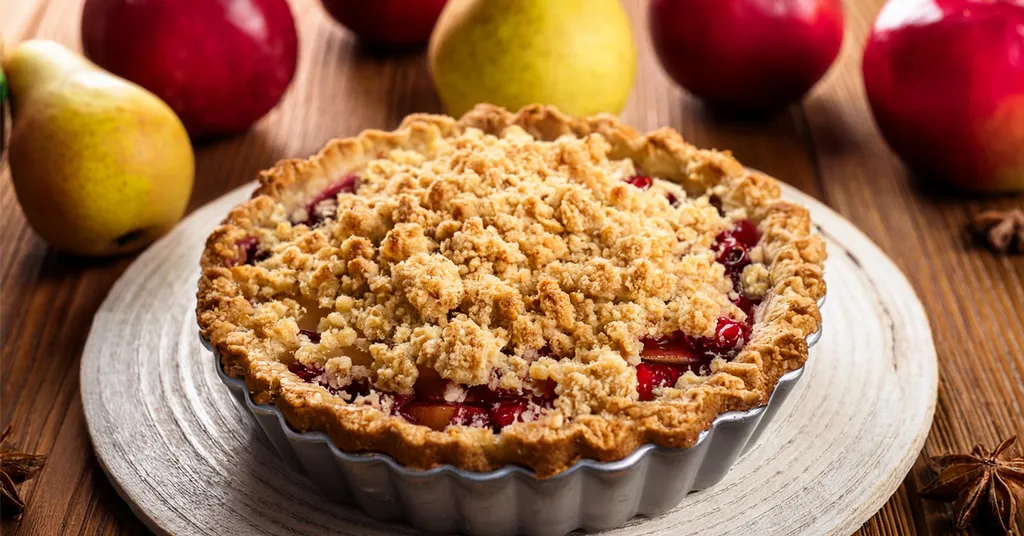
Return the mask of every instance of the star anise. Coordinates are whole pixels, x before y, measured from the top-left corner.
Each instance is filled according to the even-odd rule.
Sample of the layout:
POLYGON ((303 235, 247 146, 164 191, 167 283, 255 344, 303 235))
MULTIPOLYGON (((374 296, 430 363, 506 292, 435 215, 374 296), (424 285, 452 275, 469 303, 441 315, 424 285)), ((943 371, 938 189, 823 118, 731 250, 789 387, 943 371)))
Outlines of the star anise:
POLYGON ((958 529, 965 529, 974 518, 983 499, 987 498, 990 507, 1000 526, 1006 534, 1012 534, 1018 503, 1024 503, 1024 458, 1007 459, 1003 454, 1018 438, 1014 436, 1004 441, 990 453, 980 445, 976 445, 969 454, 956 454, 933 458, 929 461, 939 474, 937 480, 920 491, 920 497, 947 502, 955 501, 954 507, 956 511, 955 524, 958 529))
POLYGON ((4 517, 11 516, 19 518, 26 505, 18 494, 15 484, 31 478, 44 464, 46 457, 42 455, 30 454, 9 449, 4 445, 11 431, 10 424, 0 434, 0 483, 3 487, 0 491, 0 513, 4 517))
POLYGON ((1017 209, 1003 211, 993 210, 983 212, 975 216, 969 224, 968 229, 975 238, 994 251, 1003 253, 1015 250, 1024 253, 1024 211, 1017 209))

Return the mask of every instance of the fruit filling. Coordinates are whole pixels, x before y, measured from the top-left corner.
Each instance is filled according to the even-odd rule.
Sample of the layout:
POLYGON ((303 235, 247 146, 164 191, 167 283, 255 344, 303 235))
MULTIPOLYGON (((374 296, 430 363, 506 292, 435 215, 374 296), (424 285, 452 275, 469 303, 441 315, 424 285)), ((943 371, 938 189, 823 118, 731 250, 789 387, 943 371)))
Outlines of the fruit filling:
POLYGON ((337 196, 341 193, 354 193, 358 185, 358 177, 355 175, 349 175, 322 191, 309 202, 305 207, 306 219, 303 223, 310 227, 316 227, 320 225, 325 221, 334 217, 337 209, 337 196))
POLYGON ((714 335, 710 337, 694 337, 678 332, 670 336, 658 338, 647 338, 642 340, 643 346, 640 355, 642 362, 637 368, 638 393, 640 401, 648 401, 654 398, 653 389, 674 386, 681 375, 687 372, 702 373, 716 357, 729 360, 735 357, 750 337, 750 325, 724 317, 718 319, 714 335))
POLYGON ((716 261, 726 267, 726 273, 734 283, 734 287, 738 293, 742 291, 741 279, 744 268, 752 263, 748 251, 757 245, 761 237, 760 233, 754 224, 748 220, 739 220, 731 228, 721 232, 716 238, 712 248, 716 253, 716 261))
POLYGON ((487 427, 492 425, 489 411, 480 407, 454 403, 414 401, 405 404, 397 413, 411 423, 423 425, 435 430, 442 430, 450 425, 455 425, 481 427, 487 427))
POLYGON ((747 297, 741 293, 731 302, 744 312, 748 319, 751 319, 753 314, 754 309, 760 300, 756 301, 747 297))
POLYGON ((647 176, 639 175, 634 175, 625 180, 626 182, 641 190, 647 190, 652 186, 653 182, 651 178, 647 176))
POLYGON ((647 362, 643 362, 636 366, 637 372, 637 389, 639 401, 652 401, 655 397, 653 391, 656 389, 674 386, 682 373, 681 369, 673 365, 647 362))
MULTIPOLYGON (((449 426, 465 426, 489 428, 497 432, 515 423, 535 420, 554 407, 556 383, 551 379, 538 381, 521 390, 498 389, 483 385, 463 385, 442 377, 432 368, 420 366, 411 394, 401 394, 376 388, 371 381, 369 370, 373 359, 364 351, 360 359, 360 373, 340 378, 319 367, 305 365, 296 360, 288 368, 303 381, 322 386, 333 394, 353 403, 377 403, 382 410, 409 422, 440 431, 449 426)), ((732 226, 717 235, 711 247, 716 262, 724 266, 726 275, 733 283, 732 303, 745 314, 745 322, 725 316, 717 318, 712 335, 699 337, 680 332, 641 340, 640 363, 635 367, 637 396, 640 401, 655 401, 659 390, 674 387, 685 373, 708 374, 714 359, 733 360, 750 339, 755 309, 761 300, 760 296, 746 295, 742 283, 744 269, 754 263, 751 253, 758 245, 761 235, 754 223, 746 219, 735 221, 732 226)), ((356 175, 348 175, 318 194, 297 213, 295 223, 315 227, 335 218, 342 193, 354 193, 360 180, 356 175)), ((238 240, 238 264, 253 264, 267 254, 259 251, 259 241, 252 236, 238 240)), ((641 191, 652 189, 656 179, 636 173, 623 180, 641 191)), ((321 344, 322 334, 313 329, 299 329, 299 337, 313 344, 321 344)), ((687 197, 665 190, 664 194, 673 207, 680 207, 687 197)), ((537 359, 557 359, 546 345, 536 351, 537 359)), ((712 197, 711 204, 724 216, 720 198, 712 197)), ((309 328, 318 325, 315 321, 300 323, 300 328, 309 328)), ((438 288, 431 291, 438 297, 444 296, 444 289, 438 288)), ((314 304, 305 304, 304 309, 316 309, 314 304)), ((449 323, 456 322, 455 317, 448 315, 449 323)), ((414 294, 413 300, 427 300, 414 294)))
POLYGON ((726 274, 733 282, 737 297, 731 301, 746 315, 746 323, 726 317, 719 317, 712 337, 693 337, 680 332, 664 337, 642 339, 643 348, 640 354, 642 362, 637 367, 637 391, 641 402, 655 399, 655 389, 675 386, 679 378, 687 372, 701 373, 716 358, 731 360, 736 356, 750 338, 755 308, 761 300, 744 295, 741 280, 744 267, 752 263, 748 251, 756 246, 762 237, 756 226, 750 220, 739 220, 730 228, 719 233, 711 249, 716 252, 716 262, 725 266, 726 274))
POLYGON ((257 238, 248 235, 247 237, 240 239, 235 242, 237 253, 235 260, 227 262, 229 266, 246 265, 253 265, 269 257, 269 252, 259 250, 259 243, 257 238))
MULTIPOLYGON (((387 404, 391 414, 435 430, 442 430, 451 425, 490 428, 497 432, 510 425, 535 419, 546 409, 553 407, 555 386, 540 382, 535 390, 515 391, 491 388, 485 385, 464 386, 443 378, 432 370, 422 370, 411 395, 403 395, 381 391, 371 386, 368 377, 352 380, 342 388, 331 387, 322 369, 308 367, 296 362, 288 368, 305 382, 315 383, 350 401, 375 394, 387 404)), ((718 319, 712 336, 696 337, 679 332, 663 337, 642 339, 641 363, 636 366, 637 392, 640 401, 655 400, 655 390, 675 386, 681 376, 688 372, 699 374, 706 373, 715 358, 733 360, 750 338, 754 310, 761 300, 743 294, 740 278, 744 268, 752 263, 748 250, 757 246, 762 235, 750 220, 740 220, 716 236, 712 249, 717 262, 723 265, 738 292, 732 302, 746 314, 746 322, 724 317, 718 319)), ((357 181, 356 176, 349 176, 320 194, 309 204, 307 225, 315 226, 330 217, 335 207, 332 201, 339 193, 354 191, 357 181)), ((258 241, 250 237, 238 242, 239 258, 249 264, 257 257, 258 241)), ((635 175, 625 181, 642 190, 649 189, 654 182, 647 176, 635 175)), ((315 344, 321 343, 321 333, 302 328, 299 334, 315 344)), ((546 345, 536 353, 544 358, 551 355, 550 348, 546 345)), ((669 192, 670 202, 677 202, 676 196, 669 192)))
POLYGON ((313 343, 319 343, 321 340, 321 336, 318 332, 311 330, 304 329, 300 329, 300 334, 304 335, 313 343))
MULTIPOLYGON (((369 385, 369 381, 365 378, 355 381, 340 389, 332 387, 327 380, 324 370, 293 362, 288 369, 305 382, 320 385, 335 395, 351 401, 376 394, 381 399, 386 399, 392 415, 399 416, 412 423, 422 425, 440 431, 451 425, 490 428, 496 431, 517 422, 525 422, 537 418, 541 412, 553 406, 554 395, 537 392, 492 389, 485 385, 466 387, 442 378, 429 370, 423 371, 415 385, 413 395, 403 395, 381 391, 369 385)), ((312 342, 319 342, 318 337, 309 337, 312 342)), ((308 336, 308 330, 302 330, 303 334, 308 336)))

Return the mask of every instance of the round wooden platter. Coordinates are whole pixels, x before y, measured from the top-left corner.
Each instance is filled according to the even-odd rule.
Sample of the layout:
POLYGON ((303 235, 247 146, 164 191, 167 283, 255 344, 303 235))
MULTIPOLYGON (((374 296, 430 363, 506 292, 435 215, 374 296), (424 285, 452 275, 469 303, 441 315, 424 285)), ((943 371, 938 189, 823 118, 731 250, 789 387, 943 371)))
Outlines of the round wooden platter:
MULTIPOLYGON (((289 470, 217 377, 214 359, 200 344, 194 312, 198 262, 207 235, 234 205, 247 198, 254 186, 246 185, 195 212, 138 258, 114 287, 96 316, 81 361, 81 388, 86 418, 97 457, 116 488, 138 516, 155 532, 179 535, 336 534, 364 536, 416 532, 408 526, 375 522, 352 507, 326 502, 303 476, 289 470)), ((850 534, 862 525, 895 491, 917 457, 931 425, 937 390, 936 355, 924 309, 906 279, 882 252, 846 220, 813 199, 786 186, 785 196, 809 207, 828 244, 830 258, 827 265, 828 298, 824 310, 824 335, 812 352, 805 376, 755 448, 739 461, 720 485, 688 496, 679 507, 661 517, 639 518, 606 534, 632 535, 850 534)))

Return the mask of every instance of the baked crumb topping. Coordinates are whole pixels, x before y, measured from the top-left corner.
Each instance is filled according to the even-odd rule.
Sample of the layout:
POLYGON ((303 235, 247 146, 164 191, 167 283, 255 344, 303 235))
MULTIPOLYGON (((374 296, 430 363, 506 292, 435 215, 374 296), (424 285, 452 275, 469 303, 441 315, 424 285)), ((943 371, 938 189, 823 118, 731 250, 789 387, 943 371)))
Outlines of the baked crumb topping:
MULTIPOLYGON (((517 126, 492 137, 474 128, 435 145, 428 155, 395 149, 355 172, 357 186, 313 207, 320 222, 309 225, 309 209, 285 210, 256 236, 266 258, 232 268, 236 279, 246 283, 244 297, 265 309, 281 299, 294 299, 297 306, 277 314, 275 328, 282 344, 274 356, 287 363, 293 357, 308 368, 329 369, 339 379, 352 367, 346 353, 370 354, 376 389, 410 395, 422 366, 435 370, 441 377, 466 386, 492 384, 507 389, 521 389, 527 379, 556 381, 559 408, 569 417, 598 411, 608 397, 636 397, 636 374, 627 364, 639 364, 642 339, 668 336, 677 332, 700 337, 712 336, 718 317, 746 318, 728 298, 733 286, 710 248, 717 234, 730 224, 704 196, 693 198, 662 180, 643 190, 627 182, 638 173, 632 160, 608 158, 609 143, 600 135, 539 142, 517 126), (298 326, 315 327, 321 341, 299 340, 298 326), (551 357, 533 359, 546 347, 551 357)), ((256 314, 244 328, 260 329, 265 318, 256 314)))
MULTIPOLYGON (((725 154, 694 149, 664 130, 644 138, 603 118, 580 129, 550 109, 523 110, 517 117, 488 107, 459 123, 427 115, 410 118, 403 134, 371 133, 335 147, 363 155, 357 165, 324 152, 312 173, 295 163, 270 173, 259 195, 235 212, 209 240, 200 287, 199 319, 205 334, 223 354, 236 355, 237 372, 272 397, 295 391, 324 404, 397 416, 438 431, 458 427, 492 427, 513 439, 525 424, 560 428, 570 421, 594 427, 588 416, 626 416, 646 405, 675 407, 694 420, 704 419, 699 400, 714 390, 736 391, 734 404, 765 397, 766 359, 756 333, 816 328, 822 247, 796 206, 777 204, 777 186, 750 175, 725 154), (759 328, 755 320, 771 314, 762 303, 775 301, 801 311, 795 319, 787 312, 775 328, 759 328), (310 175, 304 180, 277 176, 290 168, 310 175)), ((345 426, 366 427, 351 413, 345 426)), ((773 356, 770 375, 781 374, 773 356)))

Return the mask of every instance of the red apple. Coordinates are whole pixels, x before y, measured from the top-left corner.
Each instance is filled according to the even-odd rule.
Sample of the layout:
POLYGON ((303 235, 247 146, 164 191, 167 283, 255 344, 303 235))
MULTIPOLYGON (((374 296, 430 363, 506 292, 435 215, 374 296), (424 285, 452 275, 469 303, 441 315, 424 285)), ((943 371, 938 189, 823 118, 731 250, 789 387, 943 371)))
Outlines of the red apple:
POLYGON ((179 116, 191 136, 200 138, 234 133, 248 128, 277 104, 294 75, 297 59, 297 37, 294 21, 286 0, 86 0, 82 20, 82 36, 85 54, 95 63, 150 90, 170 105, 179 116))
POLYGON ((925 180, 933 178, 965 190, 988 192, 1024 191, 1024 0, 892 0, 881 9, 864 51, 863 73, 867 94, 878 126, 894 151, 925 180))
POLYGON ((678 84, 714 107, 732 111, 762 111, 776 109, 800 99, 824 74, 836 58, 843 39, 844 18, 840 0, 652 0, 649 5, 649 25, 654 47, 665 70, 678 84))
POLYGON ((354 33, 362 40, 372 45, 391 47, 401 47, 423 45, 428 41, 434 26, 447 0, 320 0, 326 11, 338 22, 354 33))

